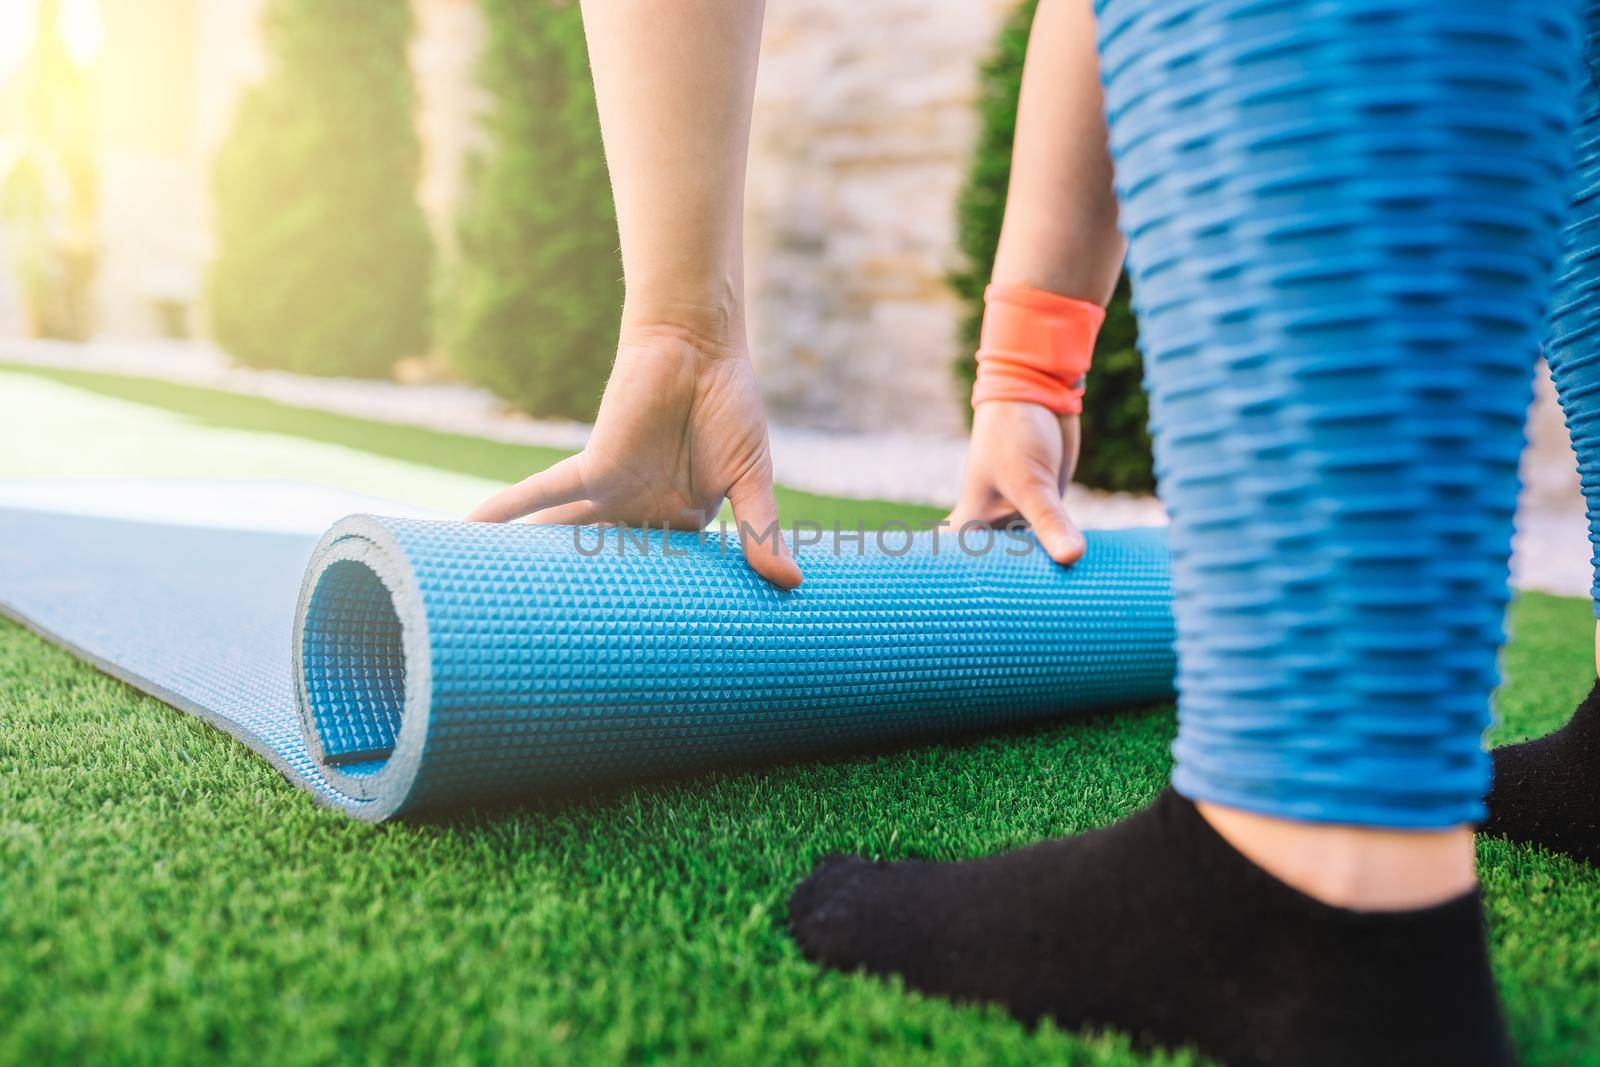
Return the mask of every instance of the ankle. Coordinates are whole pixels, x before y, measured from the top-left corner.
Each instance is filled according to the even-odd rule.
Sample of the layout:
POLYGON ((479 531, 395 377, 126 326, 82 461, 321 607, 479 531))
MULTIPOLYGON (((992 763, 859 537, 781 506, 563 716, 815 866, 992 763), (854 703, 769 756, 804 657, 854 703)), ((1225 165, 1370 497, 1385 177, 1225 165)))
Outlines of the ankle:
POLYGON ((1355 911, 1399 911, 1430 907, 1469 893, 1477 885, 1472 831, 1464 826, 1435 831, 1396 830, 1294 821, 1203 802, 1196 809, 1230 846, 1278 880, 1324 903, 1355 911))

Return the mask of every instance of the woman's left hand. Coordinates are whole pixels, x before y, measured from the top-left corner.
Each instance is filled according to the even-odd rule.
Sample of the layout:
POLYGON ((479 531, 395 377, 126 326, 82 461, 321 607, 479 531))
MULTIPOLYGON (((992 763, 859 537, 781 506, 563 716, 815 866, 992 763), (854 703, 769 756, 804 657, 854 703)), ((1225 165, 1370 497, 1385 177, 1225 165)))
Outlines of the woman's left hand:
POLYGON ((956 530, 972 522, 999 528, 1022 522, 1032 527, 1042 546, 1055 562, 1066 565, 1076 562, 1086 550, 1083 535, 1067 515, 1062 497, 1073 473, 1079 449, 1079 418, 1075 415, 1059 416, 1045 407, 1033 403, 994 400, 977 405, 961 498, 947 520, 956 530))

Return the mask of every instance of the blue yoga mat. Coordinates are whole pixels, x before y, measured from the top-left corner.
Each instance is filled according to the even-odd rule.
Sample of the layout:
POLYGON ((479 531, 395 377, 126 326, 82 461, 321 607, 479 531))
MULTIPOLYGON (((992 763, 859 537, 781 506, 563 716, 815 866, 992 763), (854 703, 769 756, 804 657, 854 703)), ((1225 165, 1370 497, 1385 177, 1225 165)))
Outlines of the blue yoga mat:
POLYGON ((980 554, 922 533, 815 546, 798 553, 807 583, 794 593, 779 593, 748 572, 736 546, 711 537, 351 516, 320 538, 0 509, 0 604, 8 614, 106 670, 246 742, 319 800, 365 819, 546 796, 597 786, 991 728, 1171 697, 1174 666, 1168 559, 1161 531, 1090 532, 1086 558, 1067 571, 1004 537, 980 554))

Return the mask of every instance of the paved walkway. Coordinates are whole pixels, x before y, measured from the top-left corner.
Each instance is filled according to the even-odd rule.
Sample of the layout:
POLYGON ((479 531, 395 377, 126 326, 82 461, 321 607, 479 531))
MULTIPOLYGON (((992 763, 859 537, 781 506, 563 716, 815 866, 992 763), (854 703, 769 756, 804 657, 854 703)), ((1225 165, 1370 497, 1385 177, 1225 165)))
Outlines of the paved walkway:
MULTIPOLYGON (((217 350, 200 344, 169 342, 95 342, 83 345, 40 341, 0 340, 0 362, 77 369, 146 377, 258 396, 297 406, 511 442, 575 449, 581 447, 591 429, 583 423, 534 419, 511 411, 485 391, 462 384, 403 385, 391 382, 323 378, 235 367, 217 350)), ((777 480, 794 488, 832 496, 887 499, 946 507, 955 502, 967 448, 963 439, 901 433, 842 434, 774 424, 771 428, 777 480)), ((1513 573, 1518 586, 1572 596, 1586 596, 1590 583, 1589 550, 1574 461, 1546 380, 1529 419, 1531 442, 1524 461, 1525 491, 1520 505, 1513 573)), ((1095 491, 1073 486, 1068 502, 1075 519, 1086 528, 1160 524, 1166 517, 1155 498, 1095 491)))
MULTIPOLYGON (((384 381, 321 378, 233 366, 221 352, 207 346, 183 343, 96 342, 85 345, 43 341, 0 340, 0 362, 50 366, 149 377, 263 397, 292 405, 516 443, 581 449, 591 427, 577 422, 534 419, 512 411, 486 391, 462 384, 403 385, 384 381)), ((774 424, 770 429, 778 481, 791 487, 825 495, 951 506, 958 494, 967 445, 963 438, 891 433, 851 435, 774 424)), ((1164 512, 1153 498, 1097 492, 1075 487, 1073 501, 1087 526, 1107 527, 1164 523, 1164 512)))
MULTIPOLYGON (((285 486, 319 485, 434 513, 461 515, 500 487, 498 483, 326 442, 294 436, 222 426, 153 406, 106 396, 0 366, 0 495, 0 503, 59 502, 62 492, 81 498, 80 510, 129 515, 162 514, 166 498, 156 491, 162 483, 207 482, 219 490, 205 505, 212 519, 259 510, 285 486), (250 487, 241 493, 222 493, 223 485, 250 487), (254 504, 245 502, 252 491, 262 498, 254 504)), ((304 502, 297 498, 270 507, 288 516, 304 502)), ((196 521, 207 516, 169 515, 171 521, 196 521)))

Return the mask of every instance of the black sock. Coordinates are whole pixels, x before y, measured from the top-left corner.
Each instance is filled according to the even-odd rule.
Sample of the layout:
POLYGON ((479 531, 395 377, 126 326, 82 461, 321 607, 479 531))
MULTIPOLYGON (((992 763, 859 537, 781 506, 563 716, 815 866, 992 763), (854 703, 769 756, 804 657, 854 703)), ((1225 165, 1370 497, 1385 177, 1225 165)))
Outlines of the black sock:
POLYGON ((1546 848, 1591 864, 1600 864, 1600 681, 1596 683, 1566 725, 1545 737, 1493 750, 1493 785, 1488 801, 1489 815, 1482 832, 1546 848))
POLYGON ((1428 909, 1364 914, 1322 904, 1282 883, 1240 855, 1211 828, 1190 802, 1169 790, 1151 807, 1108 829, 973 861, 872 863, 852 858, 829 858, 792 894, 790 927, 806 956, 834 968, 901 975, 909 987, 961 1001, 998 1001, 1026 1022, 1049 1016, 1067 1028, 1113 1028, 1162 1046, 1192 1045, 1227 1064, 1361 1065, 1507 1064, 1510 1056, 1487 963, 1480 899, 1475 892, 1428 909))

